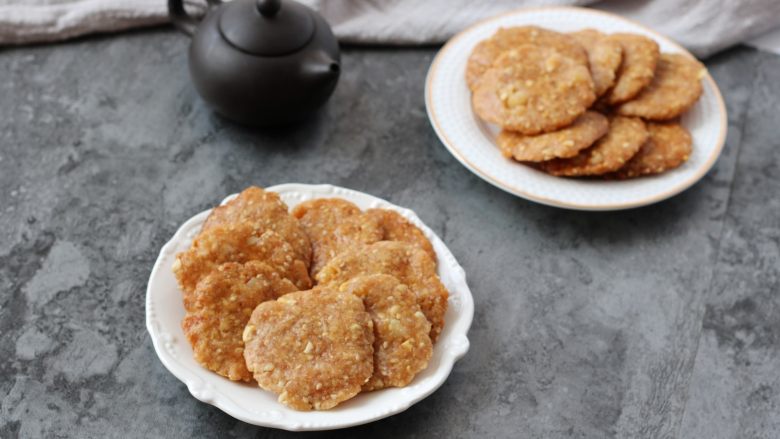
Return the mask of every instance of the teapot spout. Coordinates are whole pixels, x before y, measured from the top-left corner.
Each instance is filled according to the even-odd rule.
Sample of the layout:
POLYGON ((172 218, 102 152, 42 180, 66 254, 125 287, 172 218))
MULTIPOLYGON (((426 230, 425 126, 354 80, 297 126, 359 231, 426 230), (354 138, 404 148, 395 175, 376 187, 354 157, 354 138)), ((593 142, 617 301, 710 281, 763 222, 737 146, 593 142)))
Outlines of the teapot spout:
POLYGON ((318 50, 309 55, 303 65, 303 72, 306 77, 314 81, 329 81, 337 79, 340 73, 340 62, 323 51, 318 50))

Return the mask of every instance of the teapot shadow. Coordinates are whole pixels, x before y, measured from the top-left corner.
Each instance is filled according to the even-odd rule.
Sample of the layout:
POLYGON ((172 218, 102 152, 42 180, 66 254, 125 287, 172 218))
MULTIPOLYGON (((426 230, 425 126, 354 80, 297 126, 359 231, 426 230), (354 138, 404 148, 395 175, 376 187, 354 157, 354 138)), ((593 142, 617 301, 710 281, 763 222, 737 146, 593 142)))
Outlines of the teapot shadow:
POLYGON ((325 124, 327 117, 327 106, 314 111, 297 120, 279 124, 266 126, 249 125, 236 122, 212 110, 210 118, 214 127, 224 135, 236 138, 241 143, 250 143, 257 149, 272 152, 277 151, 294 152, 313 148, 320 143, 317 139, 323 139, 325 131, 325 124))

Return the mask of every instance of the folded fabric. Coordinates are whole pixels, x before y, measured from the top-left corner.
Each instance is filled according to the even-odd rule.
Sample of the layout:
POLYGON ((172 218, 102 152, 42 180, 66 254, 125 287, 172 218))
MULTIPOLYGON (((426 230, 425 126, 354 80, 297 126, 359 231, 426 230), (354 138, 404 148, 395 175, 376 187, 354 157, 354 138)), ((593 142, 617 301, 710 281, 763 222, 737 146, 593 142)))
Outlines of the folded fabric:
MULTIPOLYGON (((701 57, 741 42, 747 42, 780 26, 780 0, 607 0, 596 3, 592 0, 561 0, 544 2, 523 0, 496 0, 489 2, 477 2, 470 0, 300 0, 325 15, 341 42, 397 45, 441 43, 460 30, 479 20, 524 6, 555 5, 589 5, 635 19, 675 39, 701 57)), ((55 41, 96 32, 111 32, 167 22, 166 0, 0 0, 0 45, 55 41)), ((761 47, 780 50, 778 38, 763 38, 761 47)))
POLYGON ((124 1, 110 0, 0 0, 0 45, 57 41, 95 32, 113 32, 132 28, 168 22, 166 0, 128 0, 124 1))

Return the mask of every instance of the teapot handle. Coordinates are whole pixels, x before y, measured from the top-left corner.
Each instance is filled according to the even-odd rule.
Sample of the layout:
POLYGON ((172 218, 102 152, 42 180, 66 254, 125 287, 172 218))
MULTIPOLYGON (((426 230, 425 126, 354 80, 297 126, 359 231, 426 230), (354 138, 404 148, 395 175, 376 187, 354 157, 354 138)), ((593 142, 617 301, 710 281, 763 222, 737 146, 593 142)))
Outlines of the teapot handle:
MULTIPOLYGON (((192 36, 196 30, 199 20, 193 17, 187 13, 184 7, 183 0, 168 0, 168 9, 170 18, 175 27, 187 35, 192 36)), ((208 10, 223 3, 222 0, 207 0, 208 10)))

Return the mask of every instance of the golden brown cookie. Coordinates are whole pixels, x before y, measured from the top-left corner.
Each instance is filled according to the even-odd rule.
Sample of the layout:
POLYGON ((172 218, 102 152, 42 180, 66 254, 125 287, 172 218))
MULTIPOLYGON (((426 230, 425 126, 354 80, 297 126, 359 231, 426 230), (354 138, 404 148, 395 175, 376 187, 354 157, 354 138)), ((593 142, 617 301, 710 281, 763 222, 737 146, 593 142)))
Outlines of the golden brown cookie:
POLYGON ((596 141, 607 133, 609 126, 607 118, 600 113, 588 111, 577 119, 572 125, 553 132, 531 136, 527 136, 512 131, 502 130, 497 137, 497 142, 504 156, 521 161, 535 162, 549 160, 556 158, 566 158, 575 156, 582 150, 589 147, 596 141))
POLYGON ((472 103, 474 110, 483 120, 526 135, 532 135, 556 130, 569 124, 585 112, 595 99, 591 77, 587 66, 572 60, 551 48, 532 45, 525 45, 510 50, 501 55, 479 81, 472 96, 472 103))
POLYGON ((619 33, 610 35, 610 39, 619 43, 622 47, 623 57, 617 76, 615 84, 604 96, 605 101, 612 106, 630 100, 652 81, 660 54, 658 44, 650 38, 635 34, 619 33))
POLYGON ((311 271, 312 275, 317 273, 328 261, 341 252, 355 245, 369 244, 383 239, 383 229, 375 218, 364 213, 354 204, 345 200, 335 198, 311 200, 300 204, 293 209, 293 215, 297 218, 311 240, 313 253, 311 271))
POLYGON ((689 109, 698 100, 702 93, 701 79, 706 71, 703 65, 697 61, 681 54, 671 54, 665 53, 660 56, 653 81, 631 100, 620 105, 617 109, 617 113, 622 115, 640 117, 652 120, 667 120, 677 117, 689 109))
POLYGON ((277 272, 263 262, 251 261, 245 264, 227 263, 212 271, 198 283, 193 294, 187 296, 185 300, 186 314, 181 324, 185 335, 192 347, 195 360, 206 368, 232 380, 250 381, 252 377, 246 367, 243 352, 242 332, 255 307, 261 303, 298 290, 289 280, 281 278, 277 272))
POLYGON ((273 231, 247 223, 231 224, 214 225, 197 236, 188 250, 177 255, 173 268, 174 273, 182 290, 187 294, 193 291, 198 281, 222 264, 228 262, 242 263, 257 260, 264 262, 279 272, 281 276, 288 279, 300 289, 307 289, 311 287, 311 283, 306 266, 297 256, 290 244, 273 231))
POLYGON ((621 46, 618 42, 604 34, 593 29, 587 29, 569 34, 578 42, 583 46, 587 53, 589 65, 594 84, 595 93, 597 97, 601 96, 610 88, 614 85, 619 67, 620 67, 623 55, 621 46))
POLYGON ((413 245, 396 241, 383 241, 362 247, 354 247, 333 258, 315 277, 320 284, 338 286, 351 279, 361 276, 373 274, 385 274, 393 276, 415 293, 420 307, 431 325, 430 339, 435 342, 443 328, 447 304, 448 293, 436 273, 436 265, 426 252, 413 245))
POLYGON ((367 215, 375 217, 381 226, 383 233, 382 240, 406 242, 417 246, 424 250, 436 262, 437 256, 430 241, 425 236, 421 230, 397 212, 389 209, 380 209, 370 209, 366 211, 367 215))
POLYGON ((257 306, 243 332, 244 352, 246 364, 261 388, 277 393, 279 402, 297 410, 326 410, 356 395, 373 374, 373 325, 361 299, 352 294, 323 288, 287 294, 275 301, 264 302, 257 306))
POLYGON ((583 47, 578 44, 576 40, 568 35, 534 26, 521 26, 523 27, 500 28, 492 37, 481 42, 473 49, 467 63, 466 76, 467 85, 473 92, 479 79, 493 64, 503 52, 527 44, 539 45, 553 49, 583 65, 587 65, 588 59, 583 47))
POLYGON ((363 387, 363 391, 377 390, 388 387, 403 387, 410 383, 416 374, 426 368, 432 355, 432 343, 429 336, 431 326, 419 307, 415 294, 393 276, 380 274, 357 277, 341 285, 339 290, 351 293, 361 298, 373 322, 374 334, 374 371, 372 377, 363 387))
POLYGON ((692 139, 690 133, 678 123, 659 123, 647 122, 649 137, 638 153, 612 176, 619 178, 632 178, 644 175, 658 174, 678 167, 688 159, 692 151, 692 139))
POLYGON ((617 170, 636 154, 645 142, 648 136, 647 130, 644 123, 640 119, 618 116, 611 119, 608 133, 593 146, 580 152, 577 156, 567 159, 557 159, 533 164, 538 168, 552 175, 572 177, 594 175, 600 175, 617 170))
POLYGON ((291 245, 296 254, 298 259, 302 261, 309 267, 311 259, 311 246, 308 238, 296 219, 289 214, 287 206, 276 193, 265 191, 258 187, 253 186, 244 190, 235 198, 224 205, 214 208, 203 225, 202 230, 207 230, 215 226, 233 223, 251 223, 257 228, 263 230, 272 230, 278 234, 291 245))

